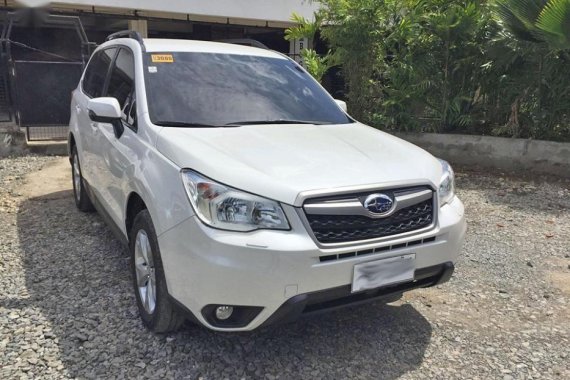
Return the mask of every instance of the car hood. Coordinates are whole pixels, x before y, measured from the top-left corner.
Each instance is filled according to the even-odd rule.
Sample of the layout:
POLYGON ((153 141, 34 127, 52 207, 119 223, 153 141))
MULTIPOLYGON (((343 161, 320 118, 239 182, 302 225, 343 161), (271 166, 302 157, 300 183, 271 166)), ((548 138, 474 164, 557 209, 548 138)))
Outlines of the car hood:
POLYGON ((435 158, 425 151, 401 139, 359 123, 338 125, 310 125, 304 124, 254 125, 226 128, 185 128, 165 127, 160 131, 157 142, 157 149, 181 168, 190 168, 212 179, 233 187, 289 204, 299 206, 301 201, 298 197, 299 193, 307 191, 325 190, 330 191, 338 188, 365 185, 396 186, 421 183, 439 184, 442 173, 442 167, 435 158))

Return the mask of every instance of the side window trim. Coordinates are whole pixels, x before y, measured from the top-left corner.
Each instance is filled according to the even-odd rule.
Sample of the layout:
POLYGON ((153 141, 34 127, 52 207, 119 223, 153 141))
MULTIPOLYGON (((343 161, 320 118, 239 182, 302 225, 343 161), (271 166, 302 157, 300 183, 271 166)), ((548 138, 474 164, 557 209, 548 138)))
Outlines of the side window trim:
MULTIPOLYGON (((107 96, 111 75, 117 59, 121 50, 125 50, 129 51, 133 61, 133 67, 135 71, 135 75, 133 79, 133 83, 132 96, 134 98, 134 102, 131 102, 130 106, 127 113, 127 120, 133 105, 136 107, 136 72, 135 55, 132 49, 125 45, 114 45, 113 47, 117 48, 117 50, 110 65, 107 73, 103 90, 102 96, 107 96)), ((122 123, 131 130, 136 133, 138 131, 136 119, 137 113, 135 108, 135 114, 134 123, 132 124, 122 118, 121 119, 122 123)))
POLYGON ((131 98, 132 96, 132 99, 126 114, 127 118, 127 120, 121 119, 125 126, 126 126, 134 132, 136 133, 138 132, 138 128, 137 115, 138 115, 136 107, 137 107, 136 96, 136 90, 137 89, 133 88, 131 98), (132 111, 133 107, 135 108, 135 114, 133 118, 133 122, 131 123, 128 122, 129 117, 132 111))
POLYGON ((84 88, 84 84, 86 77, 87 72, 93 64, 94 60, 98 58, 98 56, 102 51, 101 49, 100 51, 94 52, 91 56, 83 72, 83 74, 80 83, 80 91, 89 98, 91 98, 91 95, 87 93, 85 89, 84 88))
POLYGON ((116 50, 113 57, 112 58, 108 68, 107 71, 105 78, 101 95, 103 97, 107 96, 108 88, 111 76, 112 71, 113 69, 120 50, 121 50, 121 46, 119 45, 115 45, 112 47, 116 49, 116 50))

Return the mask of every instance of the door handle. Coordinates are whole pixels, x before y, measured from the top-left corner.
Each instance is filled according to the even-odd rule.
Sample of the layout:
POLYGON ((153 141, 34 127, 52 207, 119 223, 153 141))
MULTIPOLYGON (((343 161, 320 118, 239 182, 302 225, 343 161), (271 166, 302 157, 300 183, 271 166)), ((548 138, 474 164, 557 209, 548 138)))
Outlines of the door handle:
POLYGON ((80 106, 78 105, 76 105, 75 108, 77 113, 81 113, 81 111, 82 111, 80 106))

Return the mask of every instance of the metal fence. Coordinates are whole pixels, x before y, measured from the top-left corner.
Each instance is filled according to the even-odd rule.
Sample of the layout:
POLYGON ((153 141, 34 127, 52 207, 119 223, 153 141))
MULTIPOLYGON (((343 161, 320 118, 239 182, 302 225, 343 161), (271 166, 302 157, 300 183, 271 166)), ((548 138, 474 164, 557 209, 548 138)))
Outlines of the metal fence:
POLYGON ((62 125, 52 126, 41 125, 39 126, 27 127, 25 128, 28 141, 42 141, 63 140, 67 139, 69 130, 68 126, 60 126, 62 125))
POLYGON ((82 72, 82 62, 76 62, 18 61, 14 61, 15 74, 13 78, 13 87, 16 91, 16 107, 18 111, 21 125, 26 127, 28 141, 39 140, 65 139, 67 135, 67 126, 69 122, 70 112, 71 91, 77 86, 82 72))
POLYGON ((52 15, 36 9, 24 9, 16 12, 7 13, 0 38, 0 120, 12 121, 26 130, 28 140, 59 140, 67 138, 70 113, 71 92, 75 89, 79 81, 83 68, 96 44, 89 42, 78 16, 52 15), (72 44, 80 53, 70 57, 45 50, 50 44, 49 38, 45 39, 37 32, 32 46, 29 38, 22 38, 24 34, 20 33, 21 42, 11 38, 17 39, 18 35, 13 33, 15 26, 38 32, 40 27, 58 28, 77 32, 78 40, 72 44), (12 46, 18 47, 18 52, 13 52, 12 46))

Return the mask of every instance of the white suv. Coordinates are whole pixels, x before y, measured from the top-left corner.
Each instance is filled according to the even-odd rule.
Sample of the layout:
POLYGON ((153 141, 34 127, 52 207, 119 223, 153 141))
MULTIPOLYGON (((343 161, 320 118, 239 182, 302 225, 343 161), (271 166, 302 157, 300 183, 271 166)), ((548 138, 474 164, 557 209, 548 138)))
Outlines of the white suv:
POLYGON ((269 50, 231 44, 182 40, 142 39, 135 33, 119 32, 95 51, 72 98, 69 143, 76 205, 84 212, 96 208, 129 250, 136 298, 143 322, 156 333, 174 330, 187 318, 214 330, 233 331, 250 330, 310 313, 371 300, 393 301, 410 289, 437 285, 450 279, 465 233, 464 207, 454 193, 454 176, 451 167, 418 147, 356 121, 347 115, 344 103, 333 99, 302 67, 289 58, 269 50))

